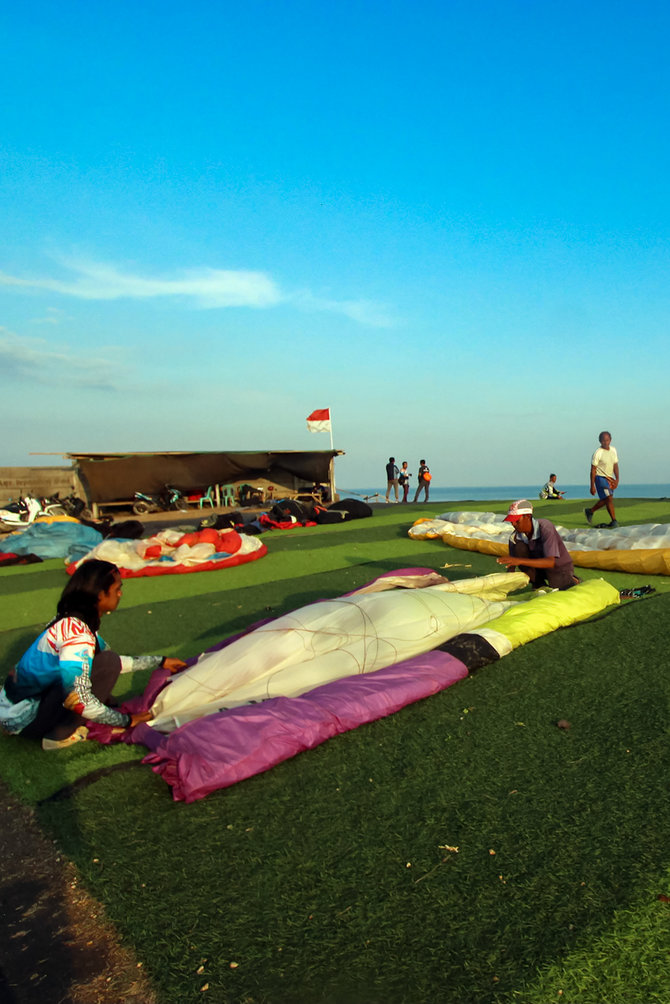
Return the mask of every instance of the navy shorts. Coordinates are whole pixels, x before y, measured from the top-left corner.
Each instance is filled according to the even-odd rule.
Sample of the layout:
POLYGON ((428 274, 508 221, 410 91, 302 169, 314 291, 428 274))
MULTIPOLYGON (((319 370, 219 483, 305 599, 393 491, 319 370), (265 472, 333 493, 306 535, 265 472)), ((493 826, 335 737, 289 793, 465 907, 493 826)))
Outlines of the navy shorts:
POLYGON ((611 488, 609 478, 602 476, 595 476, 595 486, 599 499, 603 500, 613 496, 613 489, 611 488))

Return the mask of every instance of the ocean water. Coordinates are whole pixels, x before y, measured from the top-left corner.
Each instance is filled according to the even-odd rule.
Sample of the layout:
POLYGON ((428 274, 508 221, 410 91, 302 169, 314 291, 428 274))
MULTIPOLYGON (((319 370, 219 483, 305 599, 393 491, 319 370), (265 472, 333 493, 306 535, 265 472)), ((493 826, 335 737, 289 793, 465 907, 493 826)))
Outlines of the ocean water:
MULTIPOLYGON (((510 501, 523 498, 537 501, 542 485, 486 486, 482 487, 464 486, 435 486, 431 482, 429 502, 498 501, 510 501)), ((615 498, 670 498, 670 484, 621 484, 615 493, 615 498)), ((336 490, 341 497, 367 498, 372 502, 384 502, 386 488, 345 488, 338 485, 336 490), (377 492, 379 497, 374 497, 377 492)), ((557 488, 566 493, 565 500, 587 500, 591 498, 588 485, 557 484, 557 488)), ((408 501, 412 502, 416 489, 416 484, 410 486, 408 501)), ((419 501, 423 501, 423 492, 419 501)))

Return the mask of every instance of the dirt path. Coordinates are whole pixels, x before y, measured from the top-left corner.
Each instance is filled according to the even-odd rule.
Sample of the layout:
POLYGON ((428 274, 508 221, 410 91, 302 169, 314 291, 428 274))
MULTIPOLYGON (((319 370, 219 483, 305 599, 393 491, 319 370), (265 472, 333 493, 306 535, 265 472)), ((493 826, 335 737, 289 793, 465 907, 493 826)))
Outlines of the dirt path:
POLYGON ((157 1004, 155 995, 132 953, 120 945, 119 938, 100 905, 81 888, 76 870, 39 828, 32 811, 13 798, 4 785, 0 782, 0 859, 2 863, 0 882, 0 1001, 7 1004, 157 1004))

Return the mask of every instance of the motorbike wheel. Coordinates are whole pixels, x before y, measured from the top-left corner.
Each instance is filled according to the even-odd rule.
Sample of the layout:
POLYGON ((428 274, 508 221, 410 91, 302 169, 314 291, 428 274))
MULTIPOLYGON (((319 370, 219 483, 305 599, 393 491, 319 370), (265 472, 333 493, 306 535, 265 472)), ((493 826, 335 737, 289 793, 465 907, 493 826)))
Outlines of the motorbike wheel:
POLYGON ((141 515, 149 513, 151 509, 150 505, 146 502, 142 501, 138 501, 133 503, 133 512, 137 515, 141 515))
POLYGON ((186 512, 190 511, 188 503, 185 499, 177 499, 173 504, 174 509, 179 511, 186 512))
POLYGON ((48 508, 48 514, 54 516, 58 516, 67 515, 65 508, 59 505, 50 505, 48 508))

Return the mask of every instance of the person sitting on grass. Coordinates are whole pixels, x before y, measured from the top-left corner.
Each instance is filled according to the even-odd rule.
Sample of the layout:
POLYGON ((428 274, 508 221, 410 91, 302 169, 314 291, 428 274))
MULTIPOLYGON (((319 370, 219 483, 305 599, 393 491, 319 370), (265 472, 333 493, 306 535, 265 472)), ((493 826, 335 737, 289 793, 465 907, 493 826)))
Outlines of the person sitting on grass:
POLYGON ((554 473, 550 474, 548 482, 544 486, 540 493, 540 499, 547 500, 559 500, 563 498, 565 492, 557 490, 556 485, 557 475, 554 473))
POLYGON ((613 494, 619 483, 619 468, 617 451, 611 444, 611 434, 607 431, 602 431, 599 436, 600 447, 594 452, 591 462, 590 475, 590 495, 598 494, 599 500, 591 507, 584 510, 587 521, 592 524, 593 515, 597 510, 605 506, 610 517, 610 523, 604 525, 608 528, 618 528, 615 512, 613 494))
POLYGON ((497 562, 513 572, 516 568, 527 574, 534 589, 546 585, 553 589, 565 590, 575 585, 580 581, 574 574, 573 562, 559 534, 551 521, 544 519, 533 519, 533 505, 527 500, 518 500, 511 504, 505 520, 512 524, 514 532, 509 542, 509 555, 497 557, 497 562))
POLYGON ((8 676, 0 692, 0 727, 6 732, 42 741, 43 750, 59 749, 86 738, 87 730, 86 722, 97 722, 127 728, 150 719, 150 714, 127 715, 113 707, 112 690, 121 672, 162 666, 174 673, 186 667, 181 659, 157 656, 133 657, 120 656, 109 650, 98 633, 102 616, 115 610, 119 604, 122 592, 122 580, 117 566, 101 559, 82 562, 68 581, 58 602, 56 616, 28 649, 8 676))

